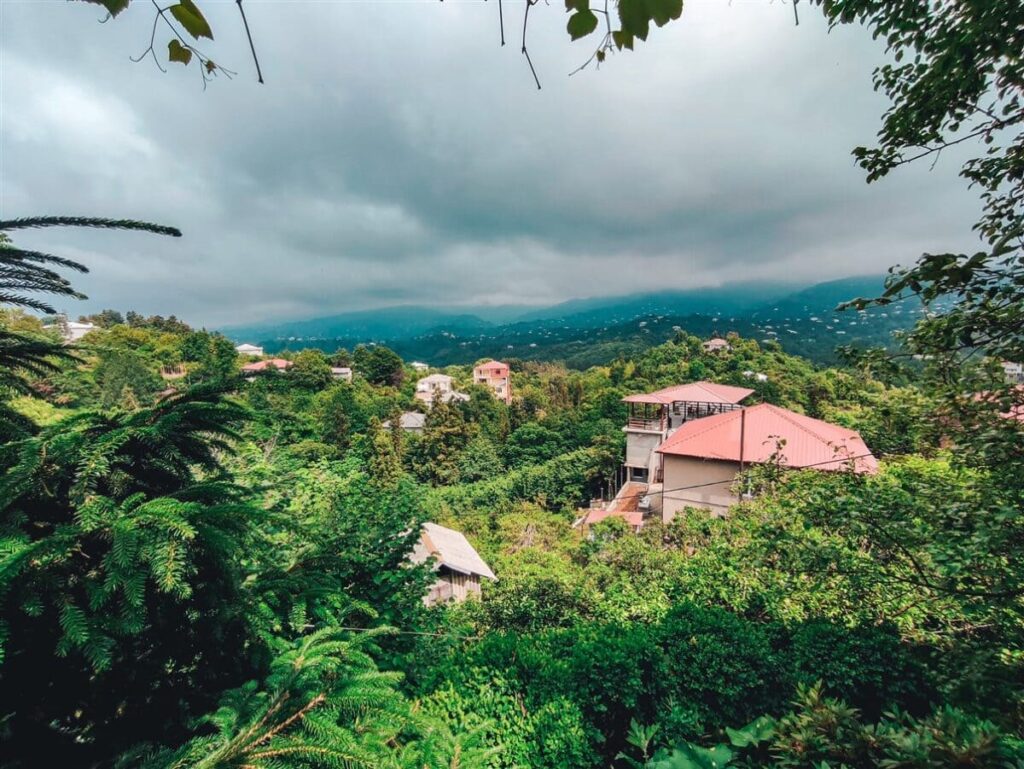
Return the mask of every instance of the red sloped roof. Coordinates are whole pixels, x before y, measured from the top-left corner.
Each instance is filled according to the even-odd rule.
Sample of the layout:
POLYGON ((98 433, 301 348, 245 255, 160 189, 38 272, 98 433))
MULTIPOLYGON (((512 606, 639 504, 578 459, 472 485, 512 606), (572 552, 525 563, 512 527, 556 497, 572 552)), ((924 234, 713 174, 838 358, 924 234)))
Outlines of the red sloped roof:
POLYGON ((624 398, 624 402, 633 403, 668 404, 675 402, 684 401, 723 404, 738 404, 755 391, 748 388, 719 384, 706 381, 701 381, 693 383, 669 387, 651 393, 631 395, 624 398))
POLYGON ((278 369, 286 369, 292 366, 292 362, 284 359, 275 358, 249 364, 242 367, 242 372, 259 372, 271 367, 278 369))
POLYGON ((778 450, 781 465, 793 468, 811 467, 824 470, 848 470, 852 459, 855 472, 876 472, 878 464, 859 434, 855 431, 812 418, 769 404, 755 406, 687 422, 657 448, 661 454, 725 460, 739 462, 741 458, 740 447, 741 425, 743 436, 742 462, 767 463, 778 450), (786 444, 779 448, 779 440, 784 440, 786 444))
MULTIPOLYGON (((1000 412, 1000 416, 1024 422, 1024 385, 1019 385, 1012 388, 1013 400, 1014 402, 1010 402, 1008 411, 1000 412)), ((1000 397, 999 393, 982 392, 974 394, 973 399, 977 401, 991 402, 995 403, 1000 397)))
POLYGON ((609 502, 604 508, 595 508, 586 510, 577 524, 582 525, 593 525, 611 517, 619 517, 625 520, 631 527, 637 527, 643 525, 643 513, 639 508, 640 500, 647 494, 648 488, 647 484, 631 481, 624 484, 614 499, 609 502))

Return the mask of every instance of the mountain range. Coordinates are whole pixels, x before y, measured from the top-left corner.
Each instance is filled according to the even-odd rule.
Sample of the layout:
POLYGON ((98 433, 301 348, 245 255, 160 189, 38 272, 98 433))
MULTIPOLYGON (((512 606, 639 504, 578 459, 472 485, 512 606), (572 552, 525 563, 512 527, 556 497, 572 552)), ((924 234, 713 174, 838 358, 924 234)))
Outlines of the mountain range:
POLYGON ((591 365, 634 349, 660 343, 681 329, 702 336, 736 331, 745 336, 779 340, 786 349, 822 361, 830 359, 836 345, 854 343, 887 344, 892 331, 910 326, 915 316, 901 304, 860 312, 834 313, 836 306, 846 300, 879 295, 885 277, 873 275, 847 278, 809 285, 776 282, 741 283, 709 288, 578 299, 544 307, 513 306, 443 308, 411 305, 345 313, 310 319, 220 329, 236 342, 260 342, 269 351, 317 347, 330 351, 363 343, 386 343, 405 357, 423 360, 436 365, 471 362, 484 356, 561 359, 572 365, 591 365))

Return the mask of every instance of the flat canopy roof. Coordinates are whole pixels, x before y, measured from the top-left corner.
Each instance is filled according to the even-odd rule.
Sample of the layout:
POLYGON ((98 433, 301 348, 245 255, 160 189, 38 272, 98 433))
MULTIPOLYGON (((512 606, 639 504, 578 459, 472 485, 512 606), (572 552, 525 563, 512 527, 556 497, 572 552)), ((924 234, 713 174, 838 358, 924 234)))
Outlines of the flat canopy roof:
POLYGON ((723 385, 705 381, 698 382, 670 387, 650 393, 626 396, 622 401, 630 403, 659 404, 663 405, 678 402, 692 402, 736 405, 755 391, 751 389, 727 385, 723 385))

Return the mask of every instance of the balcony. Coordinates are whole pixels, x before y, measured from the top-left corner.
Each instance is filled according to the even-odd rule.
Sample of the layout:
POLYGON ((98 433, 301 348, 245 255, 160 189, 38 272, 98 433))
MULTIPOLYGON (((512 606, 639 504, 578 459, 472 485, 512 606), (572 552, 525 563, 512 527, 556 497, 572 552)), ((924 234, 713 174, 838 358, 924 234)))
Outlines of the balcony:
POLYGON ((666 425, 664 418, 645 418, 632 416, 627 419, 626 430, 640 430, 652 432, 664 432, 666 425))

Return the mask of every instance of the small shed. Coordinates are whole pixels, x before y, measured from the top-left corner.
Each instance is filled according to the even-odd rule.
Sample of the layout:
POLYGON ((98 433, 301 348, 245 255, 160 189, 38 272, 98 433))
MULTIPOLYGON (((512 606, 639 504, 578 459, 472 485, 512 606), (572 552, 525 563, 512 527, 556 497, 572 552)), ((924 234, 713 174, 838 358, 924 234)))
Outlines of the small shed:
POLYGON ((479 555, 461 532, 428 522, 424 524, 419 541, 414 548, 411 559, 414 563, 424 563, 433 558, 437 580, 423 600, 427 606, 448 601, 464 602, 470 595, 481 595, 481 578, 497 581, 497 577, 479 555))

